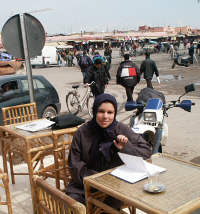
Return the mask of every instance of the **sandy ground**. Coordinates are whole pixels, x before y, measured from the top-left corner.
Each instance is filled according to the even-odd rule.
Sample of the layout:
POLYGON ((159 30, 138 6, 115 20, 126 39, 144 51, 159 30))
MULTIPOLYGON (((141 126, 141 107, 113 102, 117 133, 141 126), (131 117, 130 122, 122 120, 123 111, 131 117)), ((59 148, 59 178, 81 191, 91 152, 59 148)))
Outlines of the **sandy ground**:
MULTIPOLYGON (((171 67, 172 62, 169 60, 169 56, 165 54, 156 55, 152 55, 152 59, 156 61, 160 74, 161 83, 159 86, 157 81, 153 82, 155 89, 162 91, 166 96, 167 101, 173 100, 184 93, 184 86, 191 83, 195 83, 196 91, 189 94, 184 99, 190 99, 197 104, 192 107, 192 112, 186 112, 179 108, 174 108, 168 111, 168 116, 167 121, 169 128, 168 144, 164 148, 164 152, 187 161, 192 161, 200 164, 200 137, 199 132, 200 116, 200 65, 196 64, 189 67, 190 68, 178 67, 172 70, 171 67)), ((33 74, 40 74, 45 76, 56 88, 59 94, 62 106, 62 112, 66 112, 65 96, 71 89, 71 84, 82 82, 82 75, 78 67, 69 68, 65 67, 51 67, 53 68, 41 69, 33 69, 33 74)), ((33 213, 30 211, 32 206, 31 201, 29 182, 27 176, 16 176, 17 181, 15 185, 10 184, 13 207, 14 214, 18 213, 22 214, 33 213)), ((113 57, 113 63, 111 73, 112 79, 106 90, 106 92, 113 94, 116 98, 119 106, 118 111, 118 120, 128 124, 131 113, 124 110, 124 105, 126 101, 126 97, 125 90, 120 86, 115 84, 116 69, 121 59, 117 58, 119 52, 114 52, 113 57)), ((134 99, 136 99, 139 91, 146 86, 145 81, 141 80, 140 84, 137 85, 134 91, 134 99)), ((140 56, 133 59, 137 64, 139 66, 144 57, 140 56)), ((26 168, 26 164, 16 165, 17 171, 23 170, 26 168)), ((89 119, 86 110, 85 110, 78 115, 87 119, 89 119)), ((0 205, 0 213, 3 214, 7 213, 7 208, 0 205)), ((0 167, 2 167, 2 160, 0 163, 0 167)), ((142 213, 138 211, 137 213, 142 213)))

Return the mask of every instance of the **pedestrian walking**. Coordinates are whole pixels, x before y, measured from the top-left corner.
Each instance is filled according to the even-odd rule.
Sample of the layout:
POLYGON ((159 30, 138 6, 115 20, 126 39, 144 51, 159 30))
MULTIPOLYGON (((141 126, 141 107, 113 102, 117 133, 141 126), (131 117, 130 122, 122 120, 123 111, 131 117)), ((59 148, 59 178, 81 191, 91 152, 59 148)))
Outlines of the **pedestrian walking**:
POLYGON ((98 59, 100 59, 102 62, 102 64, 105 68, 107 75, 109 79, 110 80, 111 80, 111 76, 109 71, 110 69, 110 65, 107 59, 105 58, 107 57, 101 56, 99 52, 95 52, 95 54, 93 58, 92 59, 94 65, 96 63, 94 62, 98 59))
POLYGON ((80 66, 83 77, 83 81, 84 83, 84 79, 88 68, 93 64, 91 59, 87 54, 86 50, 84 50, 83 53, 82 57, 81 55, 78 61, 79 66, 80 66))
POLYGON ((102 60, 100 59, 96 59, 93 65, 91 65, 88 69, 86 73, 86 75, 84 79, 84 83, 87 85, 91 83, 93 81, 96 83, 92 85, 91 88, 93 95, 96 96, 100 94, 104 93, 105 87, 108 83, 109 79, 107 75, 106 69, 104 65, 102 64, 102 60))
POLYGON ((61 55, 60 51, 57 50, 57 62, 58 66, 61 66, 62 64, 61 55))
POLYGON ((116 78, 116 82, 124 87, 126 91, 127 98, 127 102, 133 101, 133 91, 135 87, 140 80, 140 74, 139 69, 136 64, 129 60, 129 54, 125 54, 124 57, 124 61, 121 62, 118 68, 116 78))
POLYGON ((141 75, 143 72, 144 76, 145 81, 146 79, 147 87, 148 87, 153 89, 152 80, 154 74, 154 72, 157 78, 158 83, 160 84, 159 73, 158 69, 157 68, 156 63, 151 59, 150 58, 150 53, 148 52, 145 53, 146 59, 141 63, 140 70, 141 75))
POLYGON ((189 55, 191 58, 191 64, 193 64, 194 54, 194 45, 192 41, 188 50, 189 55))

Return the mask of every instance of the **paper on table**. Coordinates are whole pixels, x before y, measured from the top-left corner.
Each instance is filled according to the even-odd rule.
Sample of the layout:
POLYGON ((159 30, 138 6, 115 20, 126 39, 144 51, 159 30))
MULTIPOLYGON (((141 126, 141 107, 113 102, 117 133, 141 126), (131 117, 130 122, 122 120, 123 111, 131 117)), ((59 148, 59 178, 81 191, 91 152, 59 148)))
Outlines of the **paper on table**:
POLYGON ((15 127, 19 129, 21 129, 27 131, 34 132, 46 129, 52 126, 55 122, 45 119, 43 119, 41 120, 29 122, 25 124, 16 125, 15 127))
POLYGON ((122 153, 118 153, 121 159, 125 164, 117 168, 111 172, 111 174, 117 177, 127 181, 131 183, 134 183, 147 177, 150 175, 160 172, 162 172, 166 171, 166 169, 153 164, 151 164, 145 161, 140 157, 130 155, 122 153))

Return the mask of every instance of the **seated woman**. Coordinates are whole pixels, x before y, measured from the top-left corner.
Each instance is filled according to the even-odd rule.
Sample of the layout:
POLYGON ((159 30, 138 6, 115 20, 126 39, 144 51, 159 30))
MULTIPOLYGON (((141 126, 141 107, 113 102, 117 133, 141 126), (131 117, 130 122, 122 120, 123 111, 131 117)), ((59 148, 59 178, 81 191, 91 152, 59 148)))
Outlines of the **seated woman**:
POLYGON ((101 94, 96 97, 93 106, 93 119, 83 125, 78 129, 73 138, 72 145, 69 156, 68 163, 72 178, 72 182, 67 186, 66 194, 70 196, 81 203, 85 204, 85 198, 83 182, 83 178, 86 176, 92 175, 99 172, 116 167, 123 164, 117 152, 121 151, 120 152, 142 157, 145 159, 149 158, 152 154, 151 147, 141 136, 133 132, 132 129, 127 126, 116 120, 117 110, 117 104, 116 100, 112 95, 108 94, 101 94))

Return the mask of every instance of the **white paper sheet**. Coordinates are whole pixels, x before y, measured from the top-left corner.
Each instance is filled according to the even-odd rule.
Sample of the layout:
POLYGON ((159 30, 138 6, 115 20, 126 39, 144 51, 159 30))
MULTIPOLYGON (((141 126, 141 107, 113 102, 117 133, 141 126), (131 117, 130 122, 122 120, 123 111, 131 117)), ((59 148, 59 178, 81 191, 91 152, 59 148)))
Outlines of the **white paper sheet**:
POLYGON ((145 161, 140 157, 130 155, 122 153, 118 153, 121 159, 125 164, 117 168, 111 172, 111 174, 119 178, 129 182, 132 183, 134 183, 145 178, 150 174, 150 175, 166 171, 166 169, 153 164, 151 164, 145 161))
POLYGON ((40 120, 29 122, 25 124, 16 125, 15 127, 19 129, 21 129, 27 131, 34 132, 46 129, 52 126, 55 122, 45 119, 41 119, 43 120, 40 120))

